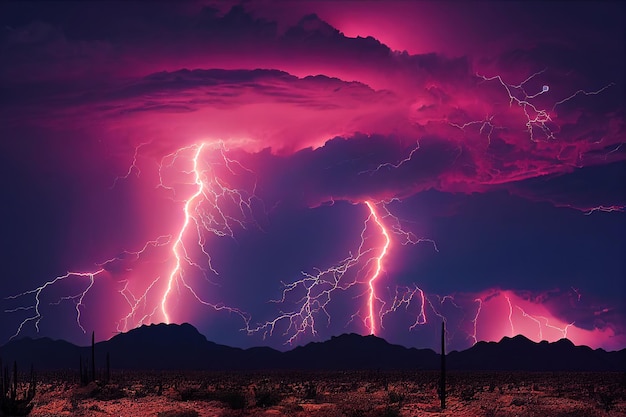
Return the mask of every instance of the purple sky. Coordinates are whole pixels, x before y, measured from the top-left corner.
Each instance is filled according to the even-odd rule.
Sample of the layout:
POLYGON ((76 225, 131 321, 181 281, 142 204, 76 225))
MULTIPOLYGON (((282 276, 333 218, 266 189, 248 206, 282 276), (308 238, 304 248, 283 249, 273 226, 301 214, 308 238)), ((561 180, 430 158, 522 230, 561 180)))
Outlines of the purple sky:
POLYGON ((281 349, 347 332, 372 333, 406 346, 436 347, 440 322, 447 320, 449 347, 463 350, 479 340, 494 340, 521 333, 534 340, 569 338, 575 343, 613 350, 625 348, 626 172, 624 6, 617 2, 366 2, 205 2, 4 2, 0 7, 0 164, 4 180, 3 229, 0 344, 15 336, 48 336, 86 345, 92 329, 100 340, 145 323, 191 322, 212 341, 239 346, 269 345, 281 349))

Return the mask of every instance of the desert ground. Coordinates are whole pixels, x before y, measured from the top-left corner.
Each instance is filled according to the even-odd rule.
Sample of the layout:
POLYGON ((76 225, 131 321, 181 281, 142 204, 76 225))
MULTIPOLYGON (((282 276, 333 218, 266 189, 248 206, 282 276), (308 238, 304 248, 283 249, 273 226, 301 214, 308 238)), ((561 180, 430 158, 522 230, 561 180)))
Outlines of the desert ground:
POLYGON ((446 416, 498 417, 507 416, 578 416, 583 417, 626 416, 626 375, 622 373, 564 373, 448 372, 446 408, 442 411, 438 394, 439 373, 414 371, 398 372, 237 372, 233 373, 199 372, 112 372, 108 383, 97 381, 83 386, 72 372, 39 373, 34 408, 30 415, 34 417, 78 416, 224 417, 245 416, 379 417, 446 416))

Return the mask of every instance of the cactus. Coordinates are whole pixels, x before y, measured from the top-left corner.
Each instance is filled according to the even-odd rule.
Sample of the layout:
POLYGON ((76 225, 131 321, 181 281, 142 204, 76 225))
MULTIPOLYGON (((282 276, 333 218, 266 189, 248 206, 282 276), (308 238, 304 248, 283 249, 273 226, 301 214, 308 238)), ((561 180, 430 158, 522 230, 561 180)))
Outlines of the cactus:
POLYGON ((80 384, 81 386, 85 386, 91 381, 89 373, 88 365, 88 361, 83 359, 81 354, 80 359, 79 372, 80 384))
POLYGON ((441 371, 440 380, 439 395, 441 403, 441 408, 444 409, 446 408, 446 370, 445 355, 446 357, 445 350, 445 320, 442 324, 441 345, 441 371))
MULTIPOLYGON (((4 366, 3 375, 1 380, 0 393, 0 413, 10 416, 26 416, 31 412, 34 405, 32 401, 34 398, 36 390, 36 381, 33 367, 31 365, 31 372, 28 390, 24 394, 23 398, 19 398, 17 390, 18 385, 17 370, 17 363, 14 362, 12 379, 9 375, 8 367, 4 366)), ((0 369, 2 369, 2 363, 0 359, 0 369)))
MULTIPOLYGON (((91 342, 91 361, 85 360, 80 356, 79 369, 80 384, 83 386, 87 385, 91 382, 96 382, 97 376, 95 362, 95 332, 92 331, 91 342)), ((98 383, 108 384, 110 381, 110 359, 108 351, 106 357, 106 368, 98 370, 101 379, 98 383)))
POLYGON ((79 370, 80 384, 83 386, 85 386, 91 382, 94 382, 96 378, 95 361, 95 354, 94 333, 92 330, 91 345, 91 362, 87 358, 84 362, 81 354, 80 359, 79 370))
POLYGON ((92 331, 91 344, 91 377, 90 381, 94 381, 96 380, 95 355, 95 345, 94 341, 95 337, 95 333, 96 332, 92 331))

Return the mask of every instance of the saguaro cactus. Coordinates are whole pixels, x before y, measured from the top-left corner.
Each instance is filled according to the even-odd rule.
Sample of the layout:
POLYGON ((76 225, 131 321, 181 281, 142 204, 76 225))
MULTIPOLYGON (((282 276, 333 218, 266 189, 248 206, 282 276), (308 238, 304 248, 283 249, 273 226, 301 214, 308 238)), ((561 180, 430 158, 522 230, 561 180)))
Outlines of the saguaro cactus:
POLYGON ((441 345, 441 371, 440 380, 439 395, 441 403, 441 408, 444 409, 446 408, 446 363, 445 359, 446 355, 445 350, 445 322, 446 321, 442 322, 441 345))
MULTIPOLYGON (((23 398, 18 398, 18 393, 17 364, 14 362, 12 379, 9 375, 8 367, 4 367, 0 385, 0 415, 15 416, 26 416, 31 412, 34 405, 32 401, 35 395, 36 385, 34 370, 32 366, 28 390, 24 394, 23 398)), ((2 363, 0 359, 0 369, 2 369, 2 363)))
POLYGON ((81 386, 85 386, 91 382, 89 367, 89 364, 87 359, 83 360, 82 356, 80 356, 79 374, 81 386))
POLYGON ((91 344, 91 381, 95 381, 96 379, 95 355, 95 345, 94 341, 95 337, 95 333, 96 332, 92 331, 91 344))

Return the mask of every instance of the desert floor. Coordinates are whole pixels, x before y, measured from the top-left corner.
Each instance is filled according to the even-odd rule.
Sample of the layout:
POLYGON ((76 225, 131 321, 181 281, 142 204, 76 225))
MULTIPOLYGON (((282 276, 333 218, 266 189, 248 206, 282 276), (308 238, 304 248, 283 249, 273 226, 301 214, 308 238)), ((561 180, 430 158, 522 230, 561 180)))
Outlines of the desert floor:
POLYGON ((113 372, 107 384, 97 381, 81 386, 73 373, 51 373, 39 375, 34 408, 30 415, 35 417, 70 416, 152 416, 156 417, 233 416, 339 416, 353 417, 466 416, 487 417, 510 416, 586 416, 626 416, 626 376, 622 373, 507 373, 447 372, 446 409, 441 409, 438 394, 439 373, 435 372, 270 372, 241 373, 113 372))

